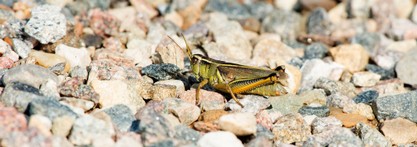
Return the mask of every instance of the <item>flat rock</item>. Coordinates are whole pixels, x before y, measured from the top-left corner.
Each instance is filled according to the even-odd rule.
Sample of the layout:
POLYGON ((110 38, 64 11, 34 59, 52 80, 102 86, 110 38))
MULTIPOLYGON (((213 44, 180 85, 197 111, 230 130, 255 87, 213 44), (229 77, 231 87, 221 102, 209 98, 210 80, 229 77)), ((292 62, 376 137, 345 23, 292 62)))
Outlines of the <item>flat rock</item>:
POLYGON ((410 120, 414 122, 417 122, 417 114, 414 112, 417 112, 417 91, 412 91, 402 94, 401 94, 386 96, 378 98, 374 101, 372 106, 378 120, 391 119, 399 117, 402 117, 410 120))
POLYGON ((409 52, 399 61, 398 62, 395 68, 395 70, 399 78, 405 83, 415 86, 417 85, 417 71, 414 67, 417 63, 417 49, 414 49, 409 52))
POLYGON ((13 39, 13 49, 20 57, 24 58, 28 57, 28 55, 32 48, 31 49, 32 44, 29 44, 29 42, 26 42, 19 39, 13 39))
POLYGON ((42 94, 40 93, 39 89, 27 84, 16 82, 12 82, 7 85, 3 90, 0 100, 5 106, 14 107, 20 112, 24 112, 27 108, 28 104, 32 101, 36 99, 42 99, 47 98, 42 94))
POLYGON ((15 67, 10 69, 3 77, 3 83, 6 85, 13 82, 17 82, 24 83, 30 85, 34 87, 38 87, 49 80, 51 80, 55 82, 55 83, 59 83, 58 78, 56 75, 47 69, 40 66, 30 64, 26 64, 24 65, 17 66, 15 67))
POLYGON ((152 64, 148 66, 142 68, 142 74, 144 74, 148 76, 157 80, 168 80, 174 78, 180 70, 177 66, 173 64, 164 63, 162 64, 152 64))
POLYGON ((112 80, 96 80, 91 82, 91 85, 94 90, 100 95, 100 99, 99 101, 101 105, 102 103, 103 108, 109 108, 117 104, 123 104, 129 107, 132 113, 136 113, 137 110, 142 107, 145 106, 145 102, 141 96, 139 94, 137 90, 139 85, 139 84, 136 83, 132 81, 112 80))
POLYGON ((37 128, 41 134, 45 135, 46 136, 51 136, 52 134, 50 130, 51 130, 52 126, 52 121, 48 118, 42 115, 32 115, 29 120, 28 128, 29 127, 37 128))
MULTIPOLYGON (((224 96, 216 92, 209 91, 202 89, 201 88, 199 98, 200 96, 200 102, 197 103, 199 103, 201 108, 205 111, 216 110, 220 109, 224 109, 225 105, 225 100, 224 96)), ((194 89, 190 89, 192 90, 189 90, 179 93, 179 98, 192 104, 196 104, 196 90, 194 89)))
POLYGON ((351 44, 349 45, 340 45, 336 47, 329 49, 330 53, 334 59, 335 62, 344 65, 346 69, 350 71, 350 72, 354 72, 363 70, 368 63, 369 57, 369 56, 366 50, 361 45, 357 44, 351 44))
POLYGON ((327 63, 319 59, 314 59, 310 60, 307 60, 303 65, 301 68, 302 77, 301 80, 301 90, 305 90, 312 89, 314 85, 319 78, 331 78, 334 80, 338 80, 341 76, 343 72, 343 66, 339 64, 332 62, 334 63, 327 63))
POLYGON ((375 118, 374 114, 372 110, 371 106, 367 105, 368 104, 361 103, 355 104, 357 103, 350 103, 352 102, 348 103, 343 107, 343 112, 353 114, 358 114, 367 117, 368 120, 374 120, 375 118))
POLYGON ((272 128, 272 132, 274 135, 274 141, 279 141, 283 143, 290 143, 301 142, 306 141, 308 136, 311 135, 310 126, 307 125, 303 118, 300 114, 287 114, 277 119, 272 128))
POLYGON ((398 144, 396 145, 411 143, 417 141, 417 127, 415 123, 403 118, 395 118, 395 119, 384 121, 383 125, 381 129, 385 136, 391 140, 393 144, 398 144))
POLYGON ((178 94, 185 91, 185 87, 184 83, 180 80, 162 80, 164 81, 160 81, 153 83, 156 85, 160 84, 161 85, 168 85, 175 86, 176 88, 176 92, 174 93, 178 94))
POLYGON ((256 119, 254 115, 250 113, 233 113, 225 115, 224 115, 220 117, 219 122, 218 122, 221 129, 227 131, 229 131, 233 133, 237 136, 242 136, 254 134, 256 133, 256 119))
POLYGON ((297 113, 300 108, 306 104, 316 103, 317 104, 325 105, 326 103, 326 99, 325 94, 323 91, 317 90, 310 90, 312 91, 307 91, 299 95, 288 94, 283 96, 273 97, 271 97, 267 100, 269 100, 272 106, 273 110, 281 112, 284 115, 290 113, 297 113))
POLYGON ((368 121, 368 119, 364 116, 358 114, 354 114, 344 113, 339 109, 332 108, 331 111, 330 116, 334 117, 341 121, 344 127, 349 128, 354 126, 359 123, 367 123, 368 121))
POLYGON ((89 115, 86 115, 75 120, 74 124, 72 128, 71 133, 68 138, 75 145, 88 145, 93 143, 93 140, 103 138, 111 137, 115 133, 112 126, 108 126, 105 121, 94 117, 89 115))
POLYGON ((243 145, 242 143, 233 133, 225 131, 219 131, 215 132, 212 132, 208 133, 201 137, 199 141, 197 143, 198 146, 205 147, 232 147, 230 146, 237 147, 243 147, 243 145))
POLYGON ((147 108, 146 108, 142 111, 138 112, 139 116, 140 123, 138 123, 134 124, 138 127, 138 131, 139 131, 141 135, 141 139, 143 139, 143 144, 146 145, 152 144, 157 142, 174 136, 173 132, 172 131, 172 127, 166 119, 155 111, 155 110, 147 108))
POLYGON ((312 129, 312 133, 314 134, 318 134, 322 132, 327 130, 328 128, 333 127, 342 127, 342 122, 336 118, 331 116, 329 117, 318 117, 315 119, 313 121, 311 125, 312 129))
POLYGON ((59 116, 61 117, 57 117, 53 120, 52 121, 52 125, 51 132, 56 136, 60 136, 67 137, 69 135, 75 120, 75 118, 68 116, 59 116))
POLYGON ((35 99, 31 102, 29 103, 28 108, 26 111, 29 116, 33 115, 38 114, 48 117, 51 120, 53 120, 58 117, 67 116, 74 118, 77 118, 78 116, 72 109, 58 102, 57 100, 49 98, 43 98, 41 99, 35 99))
POLYGON ((185 68, 184 67, 184 53, 181 47, 177 45, 177 43, 167 37, 164 37, 163 41, 162 39, 161 41, 156 48, 156 52, 162 63, 169 63, 174 64, 180 68, 181 69, 185 68))

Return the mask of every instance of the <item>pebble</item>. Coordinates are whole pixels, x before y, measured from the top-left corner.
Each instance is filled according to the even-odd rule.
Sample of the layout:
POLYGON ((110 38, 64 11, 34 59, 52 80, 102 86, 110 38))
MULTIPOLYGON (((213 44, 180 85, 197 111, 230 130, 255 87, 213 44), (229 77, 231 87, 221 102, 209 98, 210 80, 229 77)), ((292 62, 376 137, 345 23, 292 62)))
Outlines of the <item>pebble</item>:
POLYGON ((371 7, 375 2, 373 1, 368 1, 370 0, 365 1, 357 0, 352 0, 347 3, 347 11, 349 16, 353 18, 366 19, 370 17, 370 14, 369 14, 371 7))
POLYGON ((405 89, 404 84, 401 80, 397 79, 393 79, 389 80, 381 81, 375 86, 371 88, 375 89, 379 93, 380 97, 391 95, 393 95, 405 93, 409 91, 405 89))
POLYGON ((310 104, 314 103, 323 105, 326 104, 326 98, 324 92, 323 92, 319 90, 310 90, 312 91, 307 91, 299 95, 288 94, 286 95, 275 97, 271 97, 268 99, 272 107, 272 109, 278 111, 284 115, 290 113, 297 113, 299 109, 305 105, 306 104, 310 104))
POLYGON ((381 80, 385 80, 394 78, 395 76, 395 71, 394 69, 390 69, 388 70, 376 65, 371 64, 367 64, 369 65, 366 65, 365 69, 368 71, 373 72, 377 74, 381 75, 381 80))
POLYGON ((260 136, 258 137, 257 135, 257 137, 253 139, 248 143, 247 142, 246 146, 251 147, 268 146, 273 146, 273 144, 272 140, 271 140, 268 138, 264 136, 260 136))
POLYGON ((10 58, 6 57, 0 57, 0 69, 8 69, 13 67, 14 65, 13 59, 12 61, 10 58))
POLYGON ((232 99, 227 103, 226 107, 230 109, 232 111, 242 112, 246 112, 250 113, 254 115, 263 110, 267 108, 271 105, 268 99, 265 98, 261 96, 253 95, 246 95, 242 97, 244 98, 239 99, 240 103, 245 106, 243 108, 239 105, 232 99))
POLYGON ((132 136, 124 135, 117 139, 117 141, 114 146, 119 147, 133 146, 137 146, 138 147, 143 146, 141 142, 140 137, 141 136, 137 135, 139 138, 139 139, 132 137, 133 135, 132 136))
POLYGON ((180 70, 176 65, 167 63, 164 63, 160 64, 152 64, 148 66, 142 68, 142 74, 146 75, 157 80, 168 80, 174 78, 180 70))
POLYGON ((107 11, 103 11, 99 9, 94 9, 90 11, 88 16, 89 22, 90 20, 89 26, 94 32, 96 34, 100 36, 104 37, 107 35, 113 36, 117 34, 119 26, 120 26, 120 22, 116 17, 112 15, 107 11))
POLYGON ((164 81, 160 81, 153 83, 156 85, 160 84, 161 85, 166 85, 175 86, 176 88, 176 92, 177 94, 181 93, 185 91, 185 87, 184 83, 180 80, 162 80, 164 81))
POLYGON ((365 146, 392 146, 391 142, 386 138, 385 138, 383 134, 376 129, 364 123, 358 123, 355 127, 356 131, 354 132, 360 137, 363 142, 365 146))
POLYGON ((59 82, 57 76, 50 71, 46 69, 36 65, 26 64, 28 65, 22 65, 14 67, 7 71, 7 73, 3 76, 2 80, 5 85, 9 84, 10 83, 17 82, 24 83, 30 85, 34 87, 40 87, 41 85, 49 80, 51 80, 57 83, 59 82))
POLYGON ((368 104, 372 102, 378 98, 379 96, 379 95, 378 91, 374 90, 368 90, 364 91, 360 93, 352 100, 356 103, 361 103, 368 104))
MULTIPOLYGON (((379 34, 370 32, 365 32, 358 34, 353 37, 351 43, 355 44, 359 44, 363 46, 370 55, 373 56, 377 53, 378 50, 381 45, 381 40, 382 40, 379 34)), ((359 0, 353 0, 352 2, 353 4, 353 1, 358 2, 363 2, 359 0)))
POLYGON ((274 5, 278 8, 282 9, 283 10, 289 11, 293 10, 293 9, 296 5, 297 4, 297 0, 276 0, 278 1, 274 1, 274 5))
POLYGON ((355 72, 352 77, 352 81, 355 86, 362 86, 360 87, 372 86, 376 85, 376 83, 380 80, 381 76, 375 73, 371 72, 355 72))
POLYGON ((231 113, 229 114, 228 114, 221 116, 218 122, 219 125, 222 130, 231 132, 235 134, 237 136, 242 136, 251 135, 256 133, 256 119, 254 115, 250 113, 231 113))
POLYGON ((89 64, 90 66, 91 60, 90 55, 86 49, 84 48, 75 48, 68 46, 61 44, 63 45, 58 45, 56 49, 55 50, 55 54, 63 57, 67 60, 70 65, 71 68, 76 67, 74 66, 87 67, 89 64))
POLYGON ((148 43, 146 40, 140 39, 134 38, 136 39, 128 40, 130 41, 126 44, 127 48, 124 52, 124 54, 127 58, 128 57, 132 58, 134 63, 141 67, 145 67, 152 64, 152 60, 150 58, 152 54, 152 44, 148 43))
POLYGON ((26 130, 28 126, 27 125, 28 123, 23 113, 19 113, 16 109, 12 107, 8 107, 0 106, 0 119, 3 121, 0 121, 0 137, 3 138, 8 134, 13 132, 16 131, 22 131, 26 130))
POLYGON ((1 95, 0 100, 5 106, 13 106, 20 112, 24 112, 27 108, 28 104, 32 101, 36 99, 41 99, 46 98, 40 93, 39 89, 27 84, 16 82, 12 82, 14 83, 9 83, 3 90, 1 95))
POLYGON ((361 103, 355 104, 357 103, 352 103, 352 101, 349 102, 351 103, 346 104, 343 108, 343 112, 354 114, 358 114, 367 117, 368 120, 374 120, 375 118, 375 117, 372 110, 371 106, 367 105, 368 104, 361 103))
POLYGON ((300 33, 302 26, 301 20, 301 16, 297 13, 293 12, 294 11, 287 12, 283 10, 275 10, 271 12, 263 19, 261 27, 261 33, 274 33, 279 34, 283 41, 284 40, 295 40, 295 39, 300 33))
POLYGON ((369 57, 369 55, 365 49, 361 45, 357 44, 351 44, 349 45, 340 45, 336 47, 332 48, 329 49, 330 53, 334 59, 335 62, 343 65, 348 71, 353 72, 359 71, 363 70, 368 63, 369 57))
POLYGON ((320 117, 325 117, 329 116, 330 112, 329 108, 328 107, 324 105, 325 106, 303 106, 298 110, 298 114, 299 113, 304 116, 305 115, 314 115, 320 117))
POLYGON ((372 103, 374 111, 378 120, 393 119, 398 117, 402 117, 410 120, 414 122, 417 122, 417 114, 414 112, 417 112, 417 108, 416 104, 417 98, 417 91, 411 91, 406 93, 381 97, 378 98, 372 103))
POLYGON ((220 117, 229 113, 229 112, 226 111, 222 109, 218 109, 216 110, 212 110, 203 112, 200 116, 199 120, 206 122, 212 122, 217 121, 220 117))
POLYGON ((229 21, 225 15, 220 13, 210 13, 209 16, 209 20, 205 23, 207 27, 213 34, 216 39, 216 44, 225 48, 220 52, 227 57, 232 58, 230 59, 245 60, 250 59, 251 51, 252 51, 252 47, 248 39, 244 37, 245 35, 243 30, 239 23, 235 21, 229 21))
POLYGON ((331 23, 328 15, 325 9, 320 7, 319 8, 315 8, 309 15, 307 19, 307 32, 308 34, 323 35, 329 35, 331 32, 330 27, 331 29, 331 23))
POLYGON ((186 143, 193 143, 191 144, 197 143, 197 141, 201 138, 201 134, 195 130, 194 130, 189 127, 185 125, 179 125, 174 128, 175 130, 174 138, 178 139, 185 142, 186 143))
POLYGON ((318 117, 314 119, 311 125, 312 133, 313 134, 319 134, 323 132, 328 131, 326 130, 332 127, 342 127, 342 122, 336 118, 332 116, 328 117, 318 117))
POLYGON ((61 13, 60 12, 60 8, 55 6, 49 5, 39 5, 41 6, 34 7, 31 12, 31 17, 27 23, 25 27, 25 32, 29 35, 35 38, 43 44, 53 43, 60 39, 64 36, 66 35, 66 20, 65 16, 61 13))
POLYGON ((66 137, 69 135, 75 120, 75 119, 76 118, 65 115, 64 116, 56 117, 56 118, 52 120, 52 124, 51 131, 55 136, 59 136, 66 137))
POLYGON ((414 49, 409 52, 400 60, 398 62, 395 68, 398 78, 399 78, 405 83, 412 85, 417 85, 417 71, 414 67, 417 63, 417 59, 416 57, 417 53, 417 49, 414 49))
POLYGON ((301 68, 302 77, 301 82, 301 91, 306 90, 312 89, 317 80, 323 77, 326 78, 331 78, 335 80, 339 79, 341 76, 343 72, 343 66, 339 64, 333 62, 331 63, 327 63, 319 59, 311 59, 313 60, 309 60, 305 61, 305 62, 301 68))
POLYGON ((29 116, 35 115, 37 114, 45 116, 51 120, 53 120, 58 117, 67 116, 74 118, 78 117, 78 115, 67 106, 64 105, 58 102, 57 100, 49 98, 43 98, 39 99, 35 99, 30 102, 26 111, 29 116))
POLYGON ((354 134, 351 130, 337 126, 333 127, 330 127, 322 132, 309 137, 306 142, 303 143, 303 146, 354 146, 363 146, 363 143, 359 137, 354 134))
POLYGON ((308 10, 312 10, 316 8, 321 7, 326 8, 324 9, 329 10, 335 6, 336 6, 337 3, 335 1, 329 0, 321 0, 313 1, 305 0, 301 0, 300 3, 300 5, 304 7, 308 10))
POLYGON ((169 63, 174 64, 180 68, 181 69, 185 68, 184 67, 184 53, 181 47, 177 45, 174 41, 167 37, 161 40, 161 42, 157 45, 156 49, 156 53, 159 55, 157 56, 161 61, 163 63, 169 63))
POLYGON ((165 99, 168 98, 176 97, 177 95, 176 90, 177 92, 177 90, 176 86, 171 85, 167 85, 157 84, 153 86, 152 85, 151 91, 152 89, 152 100, 155 100, 160 101, 165 99))
POLYGON ((198 118, 200 114, 200 108, 193 104, 191 104, 181 99, 175 98, 167 98, 162 101, 166 108, 165 109, 167 113, 172 113, 179 118, 180 122, 184 124, 189 125, 198 119, 198 118))
POLYGON ((381 130, 384 135, 385 133, 385 137, 392 141, 392 144, 398 144, 396 145, 411 143, 417 141, 417 127, 415 123, 403 118, 395 118, 395 119, 384 121, 381 130))
POLYGON ((250 16, 250 13, 248 9, 243 5, 236 1, 218 0, 214 1, 208 1, 208 2, 205 7, 205 11, 212 12, 220 12, 227 16, 230 19, 238 20, 240 19, 244 19, 250 16))
POLYGON ((368 120, 365 116, 357 114, 345 113, 344 114, 342 110, 335 108, 334 108, 330 110, 330 116, 334 117, 341 121, 344 127, 349 128, 353 127, 358 123, 367 123, 368 121, 368 120))
POLYGON ((145 106, 145 102, 141 97, 137 91, 139 85, 133 81, 129 82, 130 81, 114 80, 96 80, 91 82, 91 86, 94 90, 94 91, 98 93, 99 97, 99 102, 103 107, 104 108, 109 108, 114 106, 118 104, 123 104, 129 107, 132 113, 136 113, 137 110, 142 107, 145 106))
POLYGON ((76 66, 72 68, 70 72, 70 76, 73 78, 79 78, 85 80, 86 80, 88 76, 88 72, 86 67, 85 67, 76 66))
POLYGON ((52 135, 51 131, 50 131, 52 127, 52 123, 50 119, 44 116, 40 115, 32 115, 29 120, 29 122, 28 127, 32 127, 37 128, 40 133, 46 136, 50 136, 52 135))
POLYGON ((232 133, 227 131, 214 131, 216 132, 211 132, 207 133, 201 137, 197 143, 197 146, 204 147, 232 147, 230 146, 237 147, 242 147, 244 146, 240 140, 232 133))
MULTIPOLYGON (((225 105, 225 100, 224 96, 216 92, 209 91, 202 89, 201 88, 199 98, 200 96, 200 102, 197 102, 200 104, 200 108, 205 111, 216 110, 220 109, 224 109, 226 104, 225 105)), ((190 89, 192 90, 189 90, 182 92, 179 93, 179 98, 183 100, 192 104, 196 104, 196 90, 194 89, 190 89)))
POLYGON ((117 104, 109 108, 102 110, 108 115, 109 115, 116 129, 121 132, 125 132, 130 131, 133 121, 135 121, 136 120, 131 110, 128 106, 121 104, 117 104))
POLYGON ((312 43, 305 48, 304 55, 303 59, 307 59, 306 60, 310 59, 314 59, 316 58, 321 59, 326 56, 326 55, 328 52, 328 48, 325 44, 321 43, 312 43))
POLYGON ((284 143, 297 143, 302 142, 307 140, 307 137, 311 135, 311 131, 310 128, 304 120, 302 116, 299 114, 287 114, 277 119, 272 128, 272 132, 274 135, 274 141, 276 142, 278 141, 284 143))
POLYGON ((28 55, 31 50, 33 45, 29 44, 28 43, 23 41, 19 39, 13 39, 13 49, 21 58, 25 58, 29 56, 28 55))
POLYGON ((157 142, 174 136, 173 132, 172 131, 172 127, 166 119, 155 111, 155 110, 147 108, 146 107, 143 111, 139 112, 138 111, 140 123, 136 124, 138 125, 138 130, 141 135, 141 139, 143 140, 143 144, 146 146, 146 145, 150 145, 157 142))
POLYGON ((43 52, 34 50, 32 50, 29 54, 28 56, 34 58, 36 62, 36 64, 46 68, 49 68, 54 66, 58 64, 64 63, 65 64, 64 71, 65 73, 69 71, 70 70, 70 66, 66 59, 66 58, 63 57, 59 55, 48 53, 43 52))
POLYGON ((47 97, 53 97, 57 98, 60 97, 58 90, 58 84, 53 81, 48 79, 45 83, 43 83, 39 89, 42 94, 47 97))
POLYGON ((289 61, 293 58, 296 57, 296 51, 282 42, 271 39, 263 39, 265 40, 260 40, 255 46, 253 50, 253 55, 252 60, 254 60, 257 64, 258 65, 264 65, 268 63, 285 63, 289 61))
POLYGON ((87 145, 92 144, 94 140, 99 139, 110 137, 115 133, 112 126, 108 126, 105 121, 94 117, 89 115, 87 115, 76 119, 71 130, 71 133, 68 138, 69 138, 70 142, 74 144, 75 145, 87 145))
POLYGON ((351 83, 336 81, 325 78, 319 78, 314 85, 314 89, 315 88, 323 89, 325 91, 326 95, 329 95, 339 93, 346 96, 350 98, 352 98, 355 96, 356 96, 355 90, 355 86, 351 83))

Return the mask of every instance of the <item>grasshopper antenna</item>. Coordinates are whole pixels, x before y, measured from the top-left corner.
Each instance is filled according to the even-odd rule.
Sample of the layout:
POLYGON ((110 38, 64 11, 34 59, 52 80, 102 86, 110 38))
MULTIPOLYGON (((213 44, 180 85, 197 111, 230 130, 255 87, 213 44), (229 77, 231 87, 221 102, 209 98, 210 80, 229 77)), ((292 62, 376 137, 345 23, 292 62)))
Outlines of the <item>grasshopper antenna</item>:
POLYGON ((191 61, 191 59, 192 55, 191 50, 183 34, 181 32, 181 35, 186 45, 186 51, 184 51, 178 43, 171 37, 167 35, 172 41, 186 53, 190 61, 191 61))

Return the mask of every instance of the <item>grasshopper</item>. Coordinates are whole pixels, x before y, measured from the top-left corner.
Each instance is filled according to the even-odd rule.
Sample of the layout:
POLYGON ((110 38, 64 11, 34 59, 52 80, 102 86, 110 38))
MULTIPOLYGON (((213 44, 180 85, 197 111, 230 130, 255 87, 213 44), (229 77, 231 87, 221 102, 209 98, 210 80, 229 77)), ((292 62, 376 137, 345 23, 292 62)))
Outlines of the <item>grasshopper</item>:
MULTIPOLYGON (((213 87, 213 88, 222 92, 229 93, 239 106, 243 107, 243 106, 236 97, 235 94, 251 94, 267 96, 277 96, 287 94, 286 86, 288 86, 287 80, 288 76, 285 72, 285 66, 281 65, 274 69, 271 69, 244 65, 216 60, 211 58, 196 54, 192 54, 191 50, 183 34, 182 36, 186 45, 186 50, 185 52, 190 60, 192 72, 200 82, 196 90, 196 102, 199 103, 199 93, 201 88, 207 84, 213 87)), ((179 46, 170 36, 169 38, 179 46)))

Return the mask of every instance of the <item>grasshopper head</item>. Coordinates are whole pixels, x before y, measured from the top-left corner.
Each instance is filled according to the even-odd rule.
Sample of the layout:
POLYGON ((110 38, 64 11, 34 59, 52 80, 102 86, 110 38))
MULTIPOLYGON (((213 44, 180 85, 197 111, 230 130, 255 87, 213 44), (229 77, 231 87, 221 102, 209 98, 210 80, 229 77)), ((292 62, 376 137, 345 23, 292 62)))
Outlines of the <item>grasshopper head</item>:
POLYGON ((196 78, 199 78, 200 73, 200 69, 203 57, 201 55, 195 54, 196 55, 192 55, 190 59, 191 67, 191 69, 194 74, 195 76, 196 74, 196 78))

